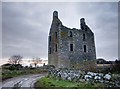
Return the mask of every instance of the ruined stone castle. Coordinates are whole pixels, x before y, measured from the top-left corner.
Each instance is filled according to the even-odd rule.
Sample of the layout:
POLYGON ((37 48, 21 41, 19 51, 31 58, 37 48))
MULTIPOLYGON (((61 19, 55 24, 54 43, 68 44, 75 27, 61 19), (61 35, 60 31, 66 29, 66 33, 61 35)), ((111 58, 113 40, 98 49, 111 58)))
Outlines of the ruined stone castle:
POLYGON ((86 25, 85 20, 86 19, 82 18, 80 20, 80 29, 72 28, 72 29, 65 26, 62 23, 58 17, 58 13, 59 12, 55 11, 53 13, 53 18, 49 34, 48 47, 48 63, 49 65, 53 65, 58 68, 80 68, 80 67, 85 65, 85 63, 87 63, 86 65, 91 64, 91 63, 95 64, 94 60, 96 59, 95 43, 94 40, 94 34, 88 26, 86 25))

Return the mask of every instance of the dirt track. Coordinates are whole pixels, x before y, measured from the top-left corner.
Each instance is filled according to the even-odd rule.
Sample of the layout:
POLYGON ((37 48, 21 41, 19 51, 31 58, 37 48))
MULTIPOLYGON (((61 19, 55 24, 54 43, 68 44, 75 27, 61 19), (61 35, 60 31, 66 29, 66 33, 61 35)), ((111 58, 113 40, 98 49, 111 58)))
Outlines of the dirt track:
POLYGON ((3 89, 7 88, 8 89, 14 89, 12 88, 16 89, 14 88, 18 89, 22 89, 26 87, 28 87, 32 89, 34 89, 33 86, 34 88, 34 84, 37 80, 38 79, 45 76, 45 74, 37 74, 33 75, 25 75, 13 78, 6 80, 1 83, 0 84, 3 84, 1 85, 0 85, 0 89, 2 88, 3 89))

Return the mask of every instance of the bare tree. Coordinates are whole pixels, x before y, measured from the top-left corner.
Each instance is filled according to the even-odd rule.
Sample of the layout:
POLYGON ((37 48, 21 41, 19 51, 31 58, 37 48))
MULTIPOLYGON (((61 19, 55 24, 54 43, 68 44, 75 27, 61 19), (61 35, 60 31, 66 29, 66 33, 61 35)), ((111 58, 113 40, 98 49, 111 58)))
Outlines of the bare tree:
POLYGON ((41 58, 37 57, 35 59, 34 57, 32 61, 35 67, 39 64, 43 63, 42 62, 41 58))
POLYGON ((10 57, 9 62, 11 64, 20 64, 20 62, 21 62, 23 57, 19 55, 14 55, 10 57))

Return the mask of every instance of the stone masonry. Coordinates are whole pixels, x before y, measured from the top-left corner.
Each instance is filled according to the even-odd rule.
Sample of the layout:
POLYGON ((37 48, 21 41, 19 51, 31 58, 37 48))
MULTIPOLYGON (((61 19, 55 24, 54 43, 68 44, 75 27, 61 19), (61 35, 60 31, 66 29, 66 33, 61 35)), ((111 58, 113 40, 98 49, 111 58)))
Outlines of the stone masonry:
POLYGON ((85 68, 90 68, 90 64, 91 65, 95 64, 96 55, 95 46, 94 38, 94 34, 88 26, 86 25, 85 20, 86 19, 82 18, 80 20, 80 29, 72 28, 72 29, 65 26, 62 23, 58 17, 58 13, 59 12, 55 11, 53 13, 53 18, 49 34, 48 47, 48 63, 49 65, 53 65, 57 68, 81 68, 85 66, 85 68))

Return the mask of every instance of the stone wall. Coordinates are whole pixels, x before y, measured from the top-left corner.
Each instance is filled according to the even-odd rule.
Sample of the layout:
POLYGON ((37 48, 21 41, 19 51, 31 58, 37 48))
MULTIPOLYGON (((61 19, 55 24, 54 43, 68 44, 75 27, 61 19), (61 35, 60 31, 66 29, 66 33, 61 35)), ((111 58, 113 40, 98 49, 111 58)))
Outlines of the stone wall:
POLYGON ((114 76, 116 75, 110 73, 106 74, 101 73, 87 72, 79 70, 75 70, 74 68, 74 70, 64 69, 53 69, 49 70, 49 76, 50 76, 60 79, 67 80, 73 82, 84 82, 97 83, 101 83, 109 87, 120 87, 120 82, 119 79, 120 81, 120 76, 118 75, 114 76))

